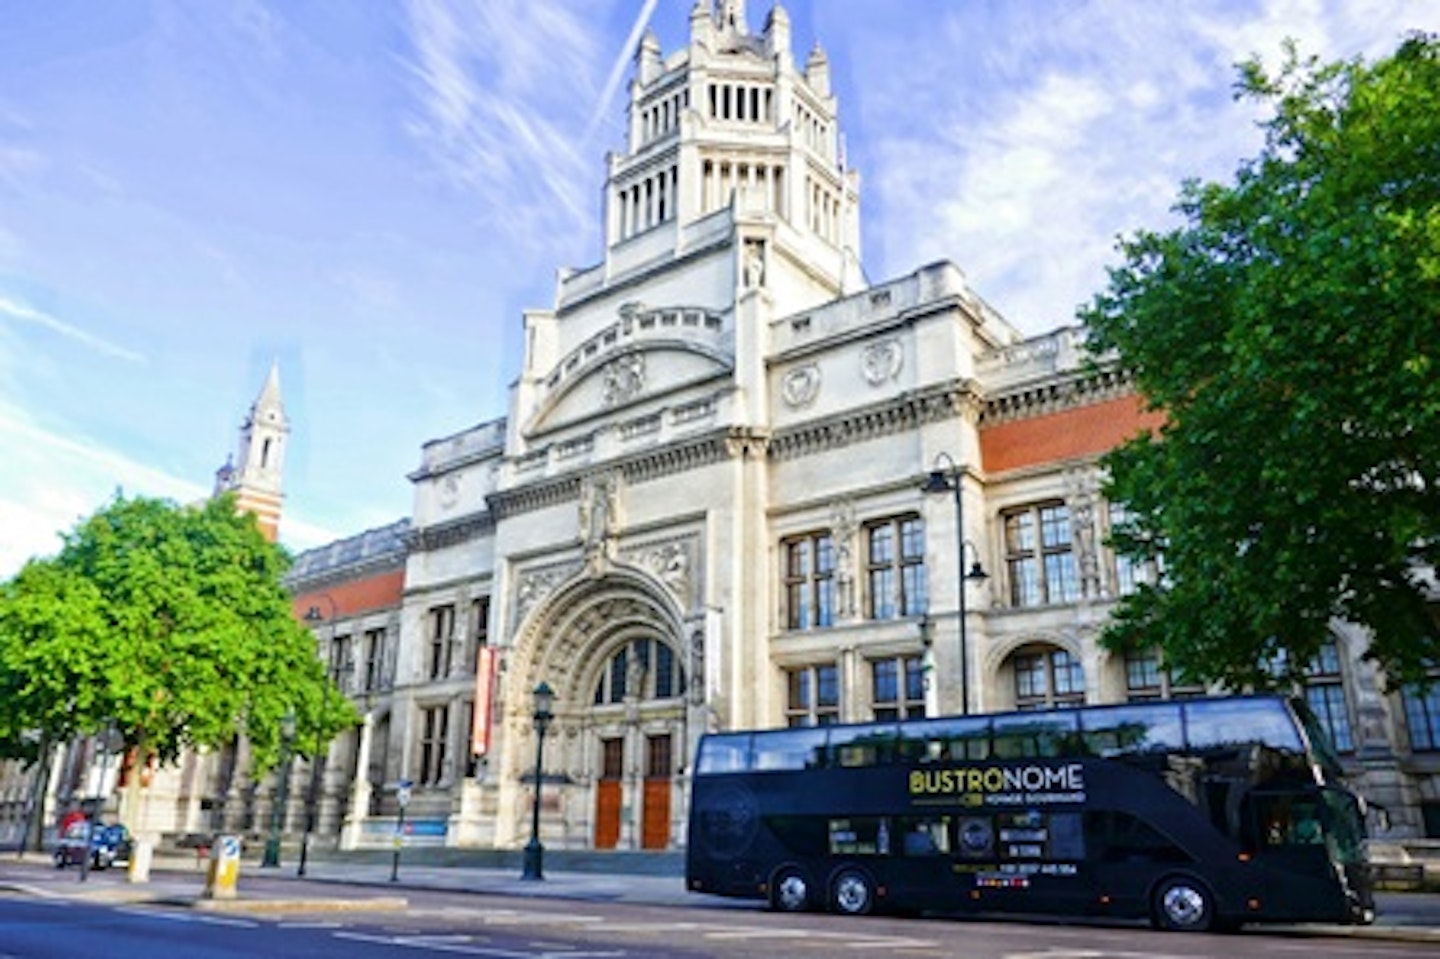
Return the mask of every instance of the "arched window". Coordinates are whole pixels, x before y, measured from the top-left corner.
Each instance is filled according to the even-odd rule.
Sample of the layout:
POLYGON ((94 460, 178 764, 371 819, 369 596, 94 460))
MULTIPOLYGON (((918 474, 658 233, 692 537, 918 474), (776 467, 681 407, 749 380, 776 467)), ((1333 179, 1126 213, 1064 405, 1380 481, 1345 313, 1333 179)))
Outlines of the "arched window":
POLYGON ((597 683, 593 700, 595 705, 618 704, 629 698, 644 700, 679 698, 684 688, 683 671, 673 649, 664 641, 653 638, 636 639, 616 650, 611 656, 597 683))
POLYGON ((1016 707, 1023 710, 1081 706, 1085 701, 1085 684, 1083 667, 1079 660, 1065 650, 1047 646, 1032 646, 1018 651, 1012 658, 1015 685, 1016 707))

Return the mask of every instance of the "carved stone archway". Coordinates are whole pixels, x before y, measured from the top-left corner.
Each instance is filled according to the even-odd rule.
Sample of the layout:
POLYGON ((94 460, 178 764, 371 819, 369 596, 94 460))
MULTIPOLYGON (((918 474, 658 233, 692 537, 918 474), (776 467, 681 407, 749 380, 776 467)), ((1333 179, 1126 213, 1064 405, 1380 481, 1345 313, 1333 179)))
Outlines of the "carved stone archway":
POLYGON ((645 771, 641 762, 646 734, 672 735, 679 749, 687 751, 691 732, 688 702, 683 685, 676 688, 672 699, 650 703, 626 700, 621 706, 597 706, 594 701, 597 679, 616 650, 650 637, 667 645, 680 664, 685 681, 690 681, 685 654, 688 647, 683 619, 672 590, 651 571, 622 563, 609 566, 600 577, 580 572, 544 598, 527 618, 511 650, 502 692, 507 746, 502 763, 500 814, 496 838, 503 844, 516 845, 528 838, 535 754, 531 691, 542 680, 554 690, 554 721, 546 738, 542 839, 549 845, 576 847, 592 845, 603 735, 625 739, 625 810, 641 816, 646 810, 637 786, 645 771))

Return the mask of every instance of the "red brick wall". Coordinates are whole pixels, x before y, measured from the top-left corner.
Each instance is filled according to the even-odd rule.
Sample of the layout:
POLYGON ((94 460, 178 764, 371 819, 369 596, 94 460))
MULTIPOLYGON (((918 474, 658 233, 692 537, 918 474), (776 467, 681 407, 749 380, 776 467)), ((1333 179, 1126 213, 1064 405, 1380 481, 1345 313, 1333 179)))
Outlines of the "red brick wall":
POLYGON ((404 569, 390 571, 344 583, 330 585, 321 590, 299 593, 292 599, 292 609, 298 620, 313 606, 328 619, 331 613, 326 594, 335 602, 338 617, 343 618, 389 607, 398 607, 401 603, 404 581, 404 569))
POLYGON ((986 471, 992 473, 1101 454, 1143 430, 1158 428, 1163 421, 1162 414, 1144 411, 1140 397, 1132 395, 1117 399, 1027 419, 1007 422, 980 429, 981 460, 986 471))

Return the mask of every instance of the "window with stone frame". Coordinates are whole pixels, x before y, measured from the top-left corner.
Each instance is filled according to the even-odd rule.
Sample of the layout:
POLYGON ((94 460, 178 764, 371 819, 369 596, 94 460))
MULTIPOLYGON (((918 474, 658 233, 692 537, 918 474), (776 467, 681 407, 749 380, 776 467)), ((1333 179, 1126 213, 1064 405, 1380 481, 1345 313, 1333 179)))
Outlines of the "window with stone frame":
POLYGON ((1002 513, 1010 603, 1018 607, 1049 605, 1077 601, 1081 593, 1073 549, 1073 533, 1068 506, 1062 502, 1049 502, 1002 513))
POLYGON ((1066 650, 1051 648, 1026 648, 1011 656, 1015 686, 1016 708, 1022 710, 1075 707, 1083 705, 1085 701, 1085 682, 1082 664, 1066 650))
POLYGON ((792 727, 836 724, 840 721, 840 691, 838 666, 832 662, 787 670, 787 704, 786 711, 787 725, 792 727))
MULTIPOLYGON (((1135 592, 1141 584, 1155 585, 1162 579, 1164 567, 1163 555, 1147 560, 1138 560, 1122 554, 1112 548, 1111 553, 1113 557, 1115 573, 1115 584, 1117 595, 1125 596, 1135 592)), ((1121 503, 1108 503, 1109 528, 1112 532, 1126 523, 1129 517, 1125 505, 1121 503)))
POLYGON ((364 672, 362 678, 362 692, 372 692, 381 689, 384 679, 385 632, 383 628, 365 630, 363 637, 364 672))
POLYGON ((1338 646, 1333 639, 1326 642, 1307 666, 1304 693, 1307 704, 1329 736, 1332 745, 1341 753, 1354 753, 1355 747, 1338 646))
POLYGON ((429 612, 430 626, 430 641, 427 674, 430 679, 439 679, 448 676, 451 668, 455 639, 455 606, 450 604, 430 608, 429 612))
POLYGON ((684 688, 683 667, 670 644, 655 638, 632 640, 612 653, 596 684, 593 701, 595 705, 620 704, 630 697, 643 701, 671 699, 682 696, 684 688))
POLYGON ((421 785, 435 785, 441 783, 444 776, 447 748, 449 708, 444 705, 421 708, 420 717, 419 767, 416 780, 421 785))
POLYGON ((351 634, 345 634, 334 638, 331 644, 327 664, 328 674, 341 692, 349 693, 350 689, 350 676, 354 666, 354 658, 351 634))
POLYGON ((782 540, 782 550, 785 566, 784 584, 786 605, 785 614, 786 629, 801 630, 833 625, 835 604, 834 582, 836 557, 833 539, 830 533, 822 532, 782 540))
POLYGON ((1406 719, 1411 749, 1417 752, 1440 751, 1440 664, 1436 664, 1430 671, 1426 682, 1406 684, 1401 690, 1401 699, 1406 719))
POLYGON ((873 720, 882 721, 925 717, 925 671, 923 657, 919 655, 910 655, 871 660, 873 720))
POLYGON ((1201 684, 1178 681, 1172 671, 1163 666, 1158 650, 1146 650, 1127 653, 1125 657, 1127 702, 1139 702, 1196 697, 1205 695, 1207 689, 1201 684))
POLYGON ((924 554, 925 549, 923 520, 915 516, 905 516, 869 523, 865 526, 867 549, 866 611, 868 618, 878 620, 922 615, 928 607, 927 581, 924 554))

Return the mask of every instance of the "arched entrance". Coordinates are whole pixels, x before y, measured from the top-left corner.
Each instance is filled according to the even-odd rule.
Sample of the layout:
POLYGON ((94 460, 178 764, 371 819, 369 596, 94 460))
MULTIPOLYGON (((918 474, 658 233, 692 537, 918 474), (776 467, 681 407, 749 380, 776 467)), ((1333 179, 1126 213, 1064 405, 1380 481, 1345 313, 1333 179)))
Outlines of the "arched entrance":
MULTIPOLYGON (((556 691, 553 738, 547 738, 545 790, 559 797, 558 818, 565 823, 566 842, 604 849, 665 849, 676 840, 675 812, 681 805, 677 793, 687 740, 686 674, 680 615, 667 590, 644 571, 614 566, 601 577, 577 579, 549 597, 518 636, 512 678, 523 683, 514 690, 530 689, 543 679, 556 691)), ((519 780, 531 779, 521 757, 534 752, 532 747, 510 750, 510 773, 519 780)))

